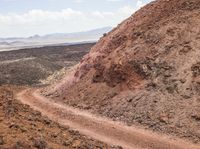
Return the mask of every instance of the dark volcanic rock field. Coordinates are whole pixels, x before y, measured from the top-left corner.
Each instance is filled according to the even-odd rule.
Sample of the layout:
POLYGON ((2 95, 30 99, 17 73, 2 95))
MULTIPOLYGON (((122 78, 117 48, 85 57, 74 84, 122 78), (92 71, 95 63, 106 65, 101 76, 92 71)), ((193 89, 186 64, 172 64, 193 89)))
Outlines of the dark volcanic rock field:
POLYGON ((87 54, 90 49, 94 44, 90 43, 88 44, 83 44, 67 46, 58 46, 46 47, 26 49, 0 52, 0 85, 4 84, 25 85, 36 85, 40 84, 40 80, 44 80, 49 76, 58 71, 64 68, 69 68, 74 65, 77 64, 84 55, 87 54))

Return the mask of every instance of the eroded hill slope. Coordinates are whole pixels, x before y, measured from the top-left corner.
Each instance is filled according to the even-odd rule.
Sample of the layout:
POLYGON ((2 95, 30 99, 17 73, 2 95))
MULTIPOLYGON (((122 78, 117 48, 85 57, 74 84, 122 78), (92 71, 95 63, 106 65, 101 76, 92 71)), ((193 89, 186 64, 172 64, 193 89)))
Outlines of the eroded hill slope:
POLYGON ((112 31, 106 35, 93 47, 91 51, 80 63, 74 72, 65 78, 62 82, 52 89, 47 91, 43 90, 43 94, 56 100, 60 100, 69 105, 83 109, 89 110, 96 113, 113 118, 115 120, 125 121, 130 125, 135 124, 143 126, 154 130, 187 138, 199 143, 200 139, 200 53, 200 0, 158 0, 149 4, 138 11, 112 31))

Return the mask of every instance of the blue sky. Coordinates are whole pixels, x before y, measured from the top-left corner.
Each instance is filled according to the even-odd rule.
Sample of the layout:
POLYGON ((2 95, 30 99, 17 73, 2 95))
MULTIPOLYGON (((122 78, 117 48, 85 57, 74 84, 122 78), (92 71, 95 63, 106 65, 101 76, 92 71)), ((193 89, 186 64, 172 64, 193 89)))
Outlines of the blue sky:
POLYGON ((146 4, 152 0, 0 0, 0 37, 11 37, 30 36, 36 34, 42 35, 52 33, 63 33, 84 31, 107 26, 115 26, 123 20, 128 17, 138 9, 142 6, 146 4))

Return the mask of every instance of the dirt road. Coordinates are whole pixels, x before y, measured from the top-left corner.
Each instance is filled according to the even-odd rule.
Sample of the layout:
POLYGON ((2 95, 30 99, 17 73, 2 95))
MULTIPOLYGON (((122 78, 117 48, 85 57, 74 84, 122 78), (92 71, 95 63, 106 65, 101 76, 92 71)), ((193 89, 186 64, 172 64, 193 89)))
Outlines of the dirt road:
POLYGON ((23 91, 17 95, 17 99, 23 103, 28 105, 34 109, 40 111, 43 115, 47 116, 51 119, 63 125, 67 125, 85 135, 101 141, 105 142, 109 144, 122 146, 123 148, 132 149, 200 149, 200 146, 185 141, 180 139, 159 134, 156 134, 150 131, 144 130, 133 126, 129 127, 123 124, 124 123, 115 122, 109 119, 100 117, 81 110, 75 109, 71 107, 66 106, 61 103, 56 103, 40 95, 37 90, 33 90, 29 89, 23 91))

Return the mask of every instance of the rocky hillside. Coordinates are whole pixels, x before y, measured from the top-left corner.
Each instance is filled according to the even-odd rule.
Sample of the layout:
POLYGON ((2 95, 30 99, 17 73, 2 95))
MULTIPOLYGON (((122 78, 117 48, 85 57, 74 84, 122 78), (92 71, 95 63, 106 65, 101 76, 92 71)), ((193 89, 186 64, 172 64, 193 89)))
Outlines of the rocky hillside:
POLYGON ((195 142, 200 143, 200 133, 199 129, 200 125, 200 25, 200 0, 157 0, 145 6, 130 17, 109 33, 104 35, 96 45, 92 49, 88 55, 84 57, 74 72, 69 75, 59 84, 48 92, 42 91, 45 95, 64 102, 69 105, 91 111, 95 113, 110 117, 115 120, 123 121, 130 125, 135 124, 157 131, 182 137, 193 140, 195 142))

